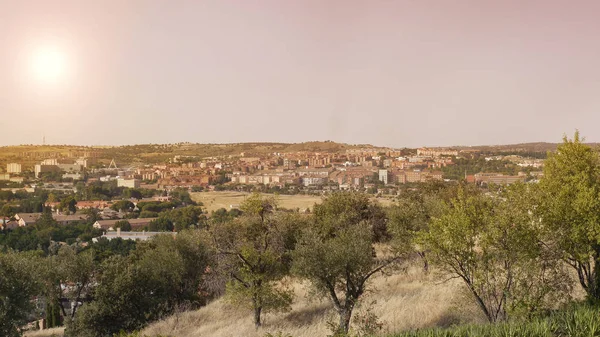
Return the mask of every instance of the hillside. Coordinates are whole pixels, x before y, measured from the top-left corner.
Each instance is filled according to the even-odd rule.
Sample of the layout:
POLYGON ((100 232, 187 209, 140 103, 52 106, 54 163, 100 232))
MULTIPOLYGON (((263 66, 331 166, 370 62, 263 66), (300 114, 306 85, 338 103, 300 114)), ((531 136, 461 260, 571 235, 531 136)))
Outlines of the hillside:
MULTIPOLYGON (((96 146, 92 147, 71 145, 25 145, 0 147, 0 171, 7 163, 15 161, 23 164, 25 168, 30 168, 41 160, 49 158, 75 158, 86 155, 97 157, 101 163, 107 164, 113 159, 120 165, 135 163, 139 164, 164 162, 175 156, 187 156, 199 158, 226 156, 239 156, 243 153, 246 157, 259 156, 275 153, 309 152, 341 153, 351 149, 385 149, 374 145, 364 144, 355 145, 328 141, 312 141, 300 143, 258 143, 205 144, 191 143, 161 144, 149 144, 114 146, 96 146)), ((556 150, 557 143, 537 142, 539 143, 528 143, 501 145, 459 146, 451 147, 464 151, 477 151, 487 153, 543 153, 556 150)), ((596 143, 587 144, 596 147, 600 145, 596 143)))
POLYGON ((312 141, 314 142, 294 143, 248 143, 214 144, 181 143, 173 144, 149 144, 114 146, 98 146, 90 147, 70 145, 25 145, 0 147, 0 165, 4 166, 7 162, 18 161, 29 167, 46 158, 75 157, 94 154, 103 162, 107 163, 114 159, 119 163, 131 163, 136 162, 147 163, 162 162, 177 155, 198 157, 200 158, 222 156, 238 156, 243 152, 246 156, 263 155, 278 152, 300 152, 304 151, 317 152, 339 153, 354 148, 377 148, 370 145, 352 145, 327 141, 312 141))
MULTIPOLYGON (((544 153, 550 151, 555 151, 559 143, 535 142, 533 143, 521 143, 517 144, 495 145, 466 146, 458 146, 452 147, 460 150, 473 151, 478 151, 491 153, 510 152, 540 152, 544 153)), ((593 147, 598 147, 600 143, 586 143, 593 147)))
MULTIPOLYGON (((407 271, 388 276, 378 275, 372 281, 375 291, 369 294, 355 311, 353 326, 357 329, 360 324, 357 319, 369 307, 383 324, 382 335, 403 331, 434 327, 447 327, 457 323, 477 323, 483 321, 479 318, 479 313, 471 301, 465 299, 460 291, 462 284, 456 280, 440 284, 433 274, 424 274, 418 266, 411 266, 407 271)), ((305 337, 327 336, 331 334, 327 322, 337 320, 336 315, 328 301, 313 298, 308 295, 309 289, 304 285, 294 281, 293 287, 296 297, 290 313, 266 314, 263 328, 256 330, 253 325, 251 310, 232 306, 223 299, 216 300, 200 310, 180 313, 150 325, 142 331, 141 335, 151 337, 159 335, 182 337, 236 337, 240 336, 253 337, 262 337, 269 333, 276 335, 281 332, 282 336, 305 337)), ((61 329, 32 332, 25 335, 31 337, 49 337, 53 334, 61 335, 61 329)))
MULTIPOLYGON (((354 324, 357 329, 360 324, 356 320, 370 305, 373 311, 384 324, 383 334, 429 327, 446 327, 459 322, 477 322, 478 313, 471 303, 462 299, 459 282, 436 283, 432 274, 426 275, 418 267, 411 267, 408 272, 389 276, 378 275, 373 281, 375 291, 366 297, 361 307, 357 307, 354 324)), ((328 328, 327 321, 337 319, 328 302, 310 298, 307 294, 307 287, 295 282, 294 286, 296 297, 291 313, 265 315, 265 326, 257 331, 254 327, 250 310, 233 307, 220 299, 197 311, 182 313, 150 325, 141 333, 149 336, 164 335, 183 337, 209 336, 214 337, 235 337, 240 336, 261 337, 268 333, 276 334, 282 332, 282 336, 304 337, 325 336, 331 334, 328 328)))

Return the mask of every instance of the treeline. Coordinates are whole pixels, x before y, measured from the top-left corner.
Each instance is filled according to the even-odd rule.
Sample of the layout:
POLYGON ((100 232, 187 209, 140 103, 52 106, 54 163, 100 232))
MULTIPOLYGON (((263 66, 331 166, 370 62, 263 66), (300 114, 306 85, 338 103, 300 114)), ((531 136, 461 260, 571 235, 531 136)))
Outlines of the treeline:
MULTIPOLYGON (((261 326, 265 312, 290 311, 295 296, 287 280, 290 276, 312 285, 314 295, 329 300, 339 319, 332 327, 334 336, 345 336, 350 332, 354 308, 372 288, 369 282, 377 273, 399 271, 404 264, 417 261, 425 271, 439 273, 441 280, 454 278, 460 280, 483 316, 498 329, 518 327, 515 322, 534 319, 552 321, 555 309, 575 303, 571 296, 574 287, 582 287, 594 314, 600 299, 600 159, 598 152, 581 142, 577 133, 573 140, 566 139, 548 159, 540 183, 490 187, 485 191, 466 185, 432 182, 421 185, 419 189, 404 191, 393 206, 383 207, 362 193, 340 192, 330 194, 308 214, 279 211, 275 199, 255 194, 245 200, 239 212, 220 211, 200 226, 174 234, 164 234, 148 242, 137 243, 135 248, 97 257, 99 247, 80 248, 76 246, 49 247, 47 254, 6 252, 0 256, 1 269, 0 296, 11 296, 12 308, 0 312, 0 331, 14 336, 32 311, 30 299, 39 296, 58 307, 68 336, 106 336, 140 329, 150 322, 182 310, 194 309, 221 295, 253 313, 253 321, 257 328, 261 326), (11 291, 15 276, 25 281, 18 295, 11 291), (63 297, 77 304, 71 313, 61 307, 63 297), (63 291, 59 301, 52 289, 63 291), (48 273, 27 271, 44 271, 44 266, 53 266, 48 273)), ((451 330, 439 333, 452 336, 451 330)))
POLYGON ((30 287, 18 293, 21 305, 6 312, 6 331, 15 335, 32 311, 30 298, 44 298, 48 305, 44 315, 50 321, 65 324, 67 336, 110 336, 121 331, 131 331, 141 328, 150 322, 178 311, 197 308, 212 298, 225 294, 229 300, 253 311, 255 325, 260 326, 265 312, 290 310, 294 294, 280 281, 287 275, 297 275, 311 281, 320 291, 336 294, 335 305, 339 313, 341 329, 347 331, 354 306, 368 288, 367 282, 372 275, 398 261, 396 254, 384 257, 374 256, 372 246, 375 241, 389 241, 385 223, 385 211, 363 194, 341 193, 326 198, 322 204, 316 205, 313 215, 278 210, 276 200, 255 194, 246 200, 239 211, 217 211, 203 228, 162 235, 148 242, 138 242, 134 249, 117 254, 100 253, 100 247, 95 244, 85 247, 76 243, 72 245, 50 245, 45 252, 3 253, 2 258, 12 265, 13 261, 29 266, 30 273, 17 276, 30 287), (347 291, 340 292, 340 284, 351 285, 347 291), (75 303, 74 308, 67 308, 64 303, 75 303), (57 311, 61 319, 52 318, 57 311))
POLYGON ((39 251, 48 254, 50 245, 54 242, 64 242, 69 244, 89 242, 95 237, 102 235, 100 230, 93 228, 94 222, 99 219, 97 212, 88 211, 85 215, 85 219, 68 226, 59 225, 53 217, 50 208, 46 207, 42 212, 40 217, 33 226, 18 227, 13 229, 0 230, 0 251, 6 251, 10 250, 19 251, 39 251))
POLYGON ((117 187, 115 182, 101 183, 97 182, 87 186, 82 183, 77 185, 75 194, 62 191, 49 191, 38 187, 32 194, 24 190, 10 191, 0 191, 0 216, 11 217, 18 213, 38 213, 43 211, 46 203, 59 203, 56 209, 66 213, 75 214, 78 210, 76 206, 79 201, 114 201, 110 207, 115 211, 130 212, 129 216, 133 218, 142 217, 156 217, 158 213, 166 210, 184 206, 199 206, 199 204, 193 201, 188 191, 183 188, 176 188, 169 192, 170 200, 166 202, 156 201, 140 201, 136 211, 135 206, 131 200, 149 198, 166 195, 168 193, 151 189, 140 189, 117 187), (139 213, 149 211, 143 216, 139 213))
POLYGON ((465 175, 471 175, 482 172, 487 173, 499 173, 507 175, 516 175, 520 172, 528 173, 537 169, 530 167, 521 167, 514 163, 507 160, 487 160, 482 156, 478 156, 474 158, 456 158, 453 165, 449 165, 441 168, 445 179, 460 180, 465 179, 465 175))

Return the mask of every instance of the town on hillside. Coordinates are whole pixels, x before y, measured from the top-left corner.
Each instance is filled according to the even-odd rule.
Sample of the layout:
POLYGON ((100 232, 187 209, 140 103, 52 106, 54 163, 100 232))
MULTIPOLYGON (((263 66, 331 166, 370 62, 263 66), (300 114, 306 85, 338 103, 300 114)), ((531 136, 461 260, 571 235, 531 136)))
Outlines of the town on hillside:
MULTIPOLYGON (((228 191, 274 193, 281 195, 303 195, 320 196, 333 191, 360 191, 384 198, 391 198, 414 185, 430 181, 460 181, 480 185, 535 181, 541 176, 545 153, 539 152, 474 150, 469 148, 438 148, 398 149, 367 146, 340 146, 336 143, 324 142, 296 148, 292 151, 276 152, 269 150, 286 148, 271 146, 242 146, 245 151, 234 154, 219 155, 213 151, 209 157, 191 153, 152 157, 145 153, 173 153, 173 145, 143 147, 134 147, 140 158, 146 157, 146 161, 129 160, 117 150, 69 148, 65 151, 43 151, 45 147, 31 147, 1 159, 6 162, 6 171, 0 174, 1 198, 4 202, 1 225, 4 230, 35 225, 45 208, 49 208, 56 223, 64 225, 76 224, 87 219, 84 213, 94 210, 96 219, 92 227, 103 232, 107 239, 117 236, 142 241, 163 230, 176 231, 173 222, 158 225, 158 217, 166 210, 196 205, 188 193, 228 191), (25 207, 19 204, 27 201, 37 191, 44 191, 43 202, 38 202, 37 206, 25 207), (123 229, 119 221, 124 219, 128 223, 123 229), (147 235, 127 234, 131 232, 147 232, 147 235)), ((232 203, 225 209, 234 209, 240 205, 232 203)), ((123 153, 132 151, 131 147, 124 147, 123 153)), ((180 149, 189 145, 179 144, 180 149)), ((310 208, 298 208, 300 212, 310 208)), ((205 216, 210 216, 205 208, 205 216)))

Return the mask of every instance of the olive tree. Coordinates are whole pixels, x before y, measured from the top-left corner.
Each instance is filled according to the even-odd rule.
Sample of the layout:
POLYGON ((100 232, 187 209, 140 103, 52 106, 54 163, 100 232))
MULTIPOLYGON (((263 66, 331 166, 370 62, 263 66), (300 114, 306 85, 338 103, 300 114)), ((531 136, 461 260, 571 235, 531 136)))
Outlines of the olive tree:
POLYGON ((33 310, 32 298, 37 294, 39 288, 34 272, 34 264, 31 258, 24 253, 4 253, 0 252, 0 335, 9 337, 16 336, 20 336, 20 327, 27 323, 27 319, 33 310))
POLYGON ((314 221, 303 232, 299 238, 292 256, 293 260, 293 272, 300 277, 307 280, 312 284, 319 294, 330 299, 339 316, 338 333, 348 333, 353 310, 363 294, 368 290, 368 281, 376 273, 398 260, 398 256, 377 256, 374 247, 374 235, 373 230, 375 215, 372 211, 375 207, 366 195, 357 193, 339 192, 325 198, 321 204, 314 205, 314 221))
POLYGON ((171 235, 158 236, 148 242, 140 242, 128 257, 114 255, 104 260, 97 273, 95 286, 92 293, 93 301, 86 303, 79 309, 74 321, 67 326, 66 336, 111 336, 121 331, 131 331, 141 329, 148 323, 173 313, 182 308, 184 309, 197 307, 203 303, 202 279, 207 271, 213 254, 208 240, 199 230, 179 232, 176 239, 171 235))
POLYGON ((291 227, 283 215, 275 213, 276 201, 272 198, 263 197, 258 194, 254 194, 241 204, 242 216, 227 222, 215 224, 211 229, 218 252, 218 258, 219 272, 226 275, 228 279, 226 290, 226 295, 228 299, 237 304, 248 306, 254 311, 254 323, 257 328, 262 325, 261 314, 267 311, 278 311, 290 309, 293 293, 279 282, 288 272, 290 243, 288 236, 291 227))
POLYGON ((47 302, 60 307, 61 314, 65 318, 73 319, 78 309, 86 298, 90 295, 95 273, 97 267, 94 261, 94 251, 90 249, 78 252, 76 248, 69 246, 61 246, 56 255, 52 255, 39 262, 40 277, 44 292, 47 302), (72 305, 70 313, 68 313, 61 299, 67 299, 72 305))
POLYGON ((439 216, 443 209, 444 201, 437 192, 430 192, 426 190, 422 190, 414 193, 406 193, 400 196, 396 202, 387 208, 388 224, 388 230, 392 233, 394 246, 400 249, 415 251, 418 256, 423 260, 423 269, 426 273, 429 269, 429 263, 427 257, 427 253, 424 248, 415 244, 415 239, 418 233, 428 230, 429 224, 433 218, 439 216))

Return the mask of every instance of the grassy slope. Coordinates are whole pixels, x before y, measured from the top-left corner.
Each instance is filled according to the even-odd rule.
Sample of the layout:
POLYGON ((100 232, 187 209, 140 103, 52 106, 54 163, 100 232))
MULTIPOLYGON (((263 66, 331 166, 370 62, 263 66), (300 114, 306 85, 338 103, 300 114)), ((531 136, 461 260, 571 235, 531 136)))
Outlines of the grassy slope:
MULTIPOLYGON (((264 328, 257 330, 253 327, 251 311, 233 307, 220 299, 197 311, 182 313, 150 325, 141 333, 149 336, 166 335, 182 337, 203 336, 223 337, 234 336, 262 337, 268 332, 275 334, 279 332, 297 337, 308 337, 325 336, 330 334, 326 322, 335 318, 335 314, 327 301, 310 300, 307 296, 307 287, 295 282, 294 287, 297 296, 290 313, 266 315, 264 328)), ((456 309, 464 306, 458 291, 459 285, 453 282, 435 285, 431 275, 424 275, 418 268, 412 267, 408 272, 390 276, 379 275, 373 281, 373 285, 377 291, 370 293, 363 303, 367 304, 372 303, 373 312, 384 322, 386 331, 392 332, 439 326, 447 326, 473 316, 472 312, 462 312, 456 309)), ((359 313, 365 310, 364 306, 355 310, 359 313)), ((466 322, 474 322, 470 319, 466 322)))

